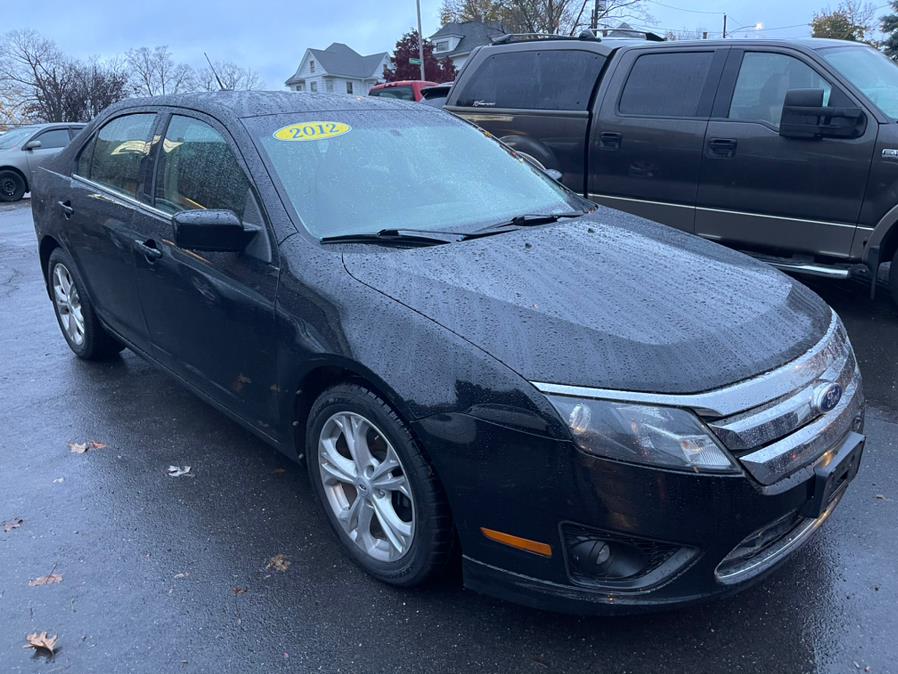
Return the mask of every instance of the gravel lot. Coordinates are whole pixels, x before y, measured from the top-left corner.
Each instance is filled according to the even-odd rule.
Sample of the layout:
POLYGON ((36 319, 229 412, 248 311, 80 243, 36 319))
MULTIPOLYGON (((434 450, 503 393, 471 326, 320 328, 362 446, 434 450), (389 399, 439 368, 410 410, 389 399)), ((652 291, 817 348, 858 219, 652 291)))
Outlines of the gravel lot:
POLYGON ((898 312, 883 291, 874 303, 861 284, 808 281, 844 318, 864 372, 868 400, 868 444, 861 472, 835 515, 804 550, 766 582, 733 598, 684 611, 637 617, 581 618, 549 614, 494 601, 461 589, 458 574, 416 592, 394 590, 369 579, 344 557, 318 509, 304 472, 130 352, 108 364, 81 363, 66 349, 41 282, 28 200, 0 207, 0 422, 5 442, 0 457, 0 672, 401 671, 806 672, 898 672, 898 524, 898 312), (26 633, 59 633, 58 653, 49 659, 24 649, 26 633), (68 444, 92 441, 107 446, 76 455, 68 444), (189 475, 174 478, 166 475, 169 465, 192 466, 189 475), (53 574, 62 581, 32 588, 28 581, 53 574), (290 563, 285 572, 266 566, 278 554, 290 563), (2 522, 22 523, 3 532, 2 522))

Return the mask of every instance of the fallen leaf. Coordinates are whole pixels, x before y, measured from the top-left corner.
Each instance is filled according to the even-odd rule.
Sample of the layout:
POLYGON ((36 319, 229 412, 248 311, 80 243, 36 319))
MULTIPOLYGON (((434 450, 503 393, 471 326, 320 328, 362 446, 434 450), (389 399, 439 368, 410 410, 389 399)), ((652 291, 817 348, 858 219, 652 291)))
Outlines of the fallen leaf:
POLYGON ((64 479, 65 478, 61 477, 53 480, 53 483, 56 484, 60 484, 64 483, 64 479))
POLYGON ((51 573, 46 576, 39 577, 31 580, 27 583, 29 587, 36 587, 60 583, 63 579, 63 575, 51 573))
POLYGON ((236 596, 240 596, 244 594, 248 591, 248 588, 242 587, 235 587, 233 588, 232 589, 232 593, 236 596))
POLYGON ((55 651, 58 639, 58 635, 49 636, 46 631, 41 633, 31 633, 26 636, 27 643, 23 648, 31 648, 37 651, 45 651, 52 655, 55 651))
POLYGON ((273 474, 277 476, 281 476, 285 474, 287 472, 285 468, 281 467, 280 467, 273 469, 273 474))
POLYGON ((881 494, 876 494, 875 497, 876 500, 888 500, 885 495, 881 494))
POLYGON ((178 477, 190 474, 191 466, 188 465, 184 466, 180 466, 170 465, 168 468, 167 473, 169 477, 178 477))
POLYGON ((177 573, 174 577, 174 579, 181 579, 186 578, 190 576, 189 572, 180 572, 182 573, 177 573))
POLYGON ((16 517, 4 522, 2 526, 4 533, 8 533, 15 529, 20 528, 25 521, 21 518, 16 517))
POLYGON ((70 452, 78 454, 83 454, 90 450, 103 449, 107 447, 107 444, 91 440, 83 443, 71 442, 69 444, 70 452))
POLYGON ((267 570, 272 570, 280 572, 285 572, 288 570, 291 563, 284 554, 279 553, 270 559, 266 567, 267 570))

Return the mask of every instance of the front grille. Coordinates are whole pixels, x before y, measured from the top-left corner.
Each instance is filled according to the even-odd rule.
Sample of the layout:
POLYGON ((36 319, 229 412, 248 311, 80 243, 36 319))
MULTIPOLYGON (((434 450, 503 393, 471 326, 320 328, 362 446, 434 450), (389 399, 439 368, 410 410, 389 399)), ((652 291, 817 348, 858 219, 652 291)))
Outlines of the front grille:
POLYGON ((863 399, 860 374, 850 343, 840 322, 834 317, 833 324, 822 342, 806 356, 766 376, 774 384, 777 377, 792 380, 796 385, 784 394, 763 403, 734 411, 726 416, 703 415, 707 424, 723 445, 733 453, 751 475, 764 485, 770 485, 816 460, 853 430, 857 430, 862 423, 863 399), (841 399, 834 409, 824 412, 816 404, 817 392, 830 384, 838 384, 842 391, 841 399))

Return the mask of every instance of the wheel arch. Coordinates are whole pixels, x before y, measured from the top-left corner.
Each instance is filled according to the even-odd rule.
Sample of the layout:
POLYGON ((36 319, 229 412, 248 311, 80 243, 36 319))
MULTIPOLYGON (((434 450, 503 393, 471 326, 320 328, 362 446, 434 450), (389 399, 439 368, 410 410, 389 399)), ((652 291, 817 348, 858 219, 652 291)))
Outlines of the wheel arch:
POLYGON ((864 254, 864 261, 874 274, 880 263, 890 262, 898 249, 898 206, 894 206, 879 221, 866 242, 864 254))
POLYGON ((62 247, 58 240, 50 235, 44 235, 41 239, 39 245, 39 256, 42 274, 45 281, 45 285, 49 294, 49 263, 50 257, 55 249, 62 247))
POLYGON ((370 389, 395 409, 406 424, 410 425, 412 419, 402 397, 379 376, 356 361, 341 356, 330 356, 312 359, 294 375, 295 384, 290 389, 293 393, 290 398, 292 406, 290 413, 295 450, 301 458, 305 452, 305 438, 309 412, 316 399, 327 389, 342 383, 355 383, 370 389))

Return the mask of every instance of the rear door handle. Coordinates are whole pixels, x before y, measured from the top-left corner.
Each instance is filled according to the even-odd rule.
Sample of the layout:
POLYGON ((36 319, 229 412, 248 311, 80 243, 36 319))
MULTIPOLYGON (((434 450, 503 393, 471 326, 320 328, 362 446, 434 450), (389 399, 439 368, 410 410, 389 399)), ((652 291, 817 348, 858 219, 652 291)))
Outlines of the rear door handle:
POLYGON ((69 220, 74 213, 74 209, 71 205, 71 202, 67 200, 68 201, 59 201, 57 202, 63 213, 64 219, 69 220))
POLYGON ((617 132, 602 132, 600 135, 600 148, 607 150, 615 150, 620 149, 622 142, 622 134, 617 132))
POLYGON ((719 157, 730 158, 736 155, 738 142, 734 139, 716 138, 711 138, 708 144, 708 148, 712 154, 719 157))
POLYGON ((141 252, 148 261, 153 261, 162 257, 162 251, 156 247, 156 243, 151 239, 145 241, 135 240, 134 245, 137 250, 141 252))

